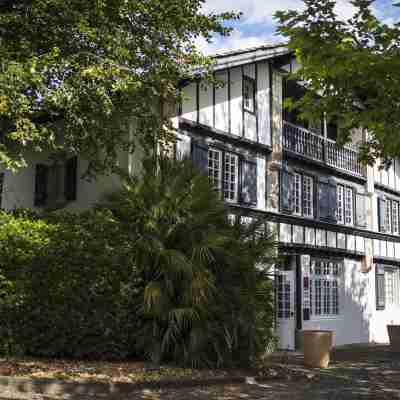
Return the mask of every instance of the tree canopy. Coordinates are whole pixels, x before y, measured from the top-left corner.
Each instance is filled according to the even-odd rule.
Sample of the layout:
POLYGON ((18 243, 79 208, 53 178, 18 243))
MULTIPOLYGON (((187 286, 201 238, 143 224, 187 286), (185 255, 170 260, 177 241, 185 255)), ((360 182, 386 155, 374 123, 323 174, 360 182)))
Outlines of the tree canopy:
POLYGON ((209 40, 213 34, 228 35, 230 30, 224 23, 239 16, 233 13, 207 14, 202 12, 203 0, 1 0, 0 6, 0 163, 9 168, 18 168, 26 162, 26 152, 49 150, 55 153, 72 152, 83 155, 90 160, 90 173, 113 169, 119 148, 133 151, 134 144, 138 142, 147 147, 153 145, 155 137, 162 141, 168 138, 167 119, 161 117, 166 100, 173 102, 179 95, 177 88, 178 82, 196 66, 207 66, 210 62, 195 49, 195 38, 203 37, 209 40), (135 135, 128 137, 127 132, 131 122, 136 126, 135 135))
POLYGON ((360 157, 365 162, 371 163, 378 158, 387 161, 400 155, 400 22, 389 25, 379 20, 372 11, 374 0, 356 0, 350 1, 355 9, 354 15, 346 21, 341 20, 335 12, 336 0, 303 0, 305 6, 304 10, 279 11, 275 16, 279 23, 277 31, 290 40, 288 46, 294 51, 301 67, 293 74, 293 78, 302 81, 307 88, 306 95, 293 106, 300 108, 304 117, 315 119, 325 113, 328 119, 339 121, 339 140, 343 143, 350 140, 352 129, 361 127, 369 132, 367 142, 361 146, 360 157))

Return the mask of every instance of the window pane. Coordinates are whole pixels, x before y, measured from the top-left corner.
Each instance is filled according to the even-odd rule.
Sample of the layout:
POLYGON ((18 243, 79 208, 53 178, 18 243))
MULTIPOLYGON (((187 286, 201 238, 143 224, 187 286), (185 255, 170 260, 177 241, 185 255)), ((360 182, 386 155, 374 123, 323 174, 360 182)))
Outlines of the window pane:
POLYGON ((301 200, 302 193, 301 182, 301 175, 295 172, 294 177, 293 194, 294 214, 301 215, 301 207, 302 209, 301 200))
POLYGON ((215 188, 217 190, 221 190, 221 172, 222 174, 221 168, 222 170, 221 159, 222 155, 221 151, 213 149, 209 149, 208 154, 208 176, 210 180, 210 181, 215 188))
POLYGON ((345 190, 345 224, 349 225, 353 225, 353 189, 351 188, 346 187, 345 190))
POLYGON ((337 188, 337 222, 343 224, 344 222, 344 188, 342 185, 338 185, 337 188))
POLYGON ((321 315, 321 311, 322 294, 321 281, 320 279, 316 279, 315 282, 315 305, 314 309, 315 311, 315 315, 321 315))
POLYGON ((246 111, 253 112, 255 111, 255 101, 254 97, 255 93, 255 87, 254 82, 253 80, 249 78, 245 78, 244 80, 243 78, 243 94, 244 108, 246 111))
POLYGON ((386 232, 391 233, 392 231, 392 204, 391 200, 388 200, 387 198, 386 203, 385 222, 386 232))
POLYGON ((399 205, 397 201, 392 201, 392 224, 393 234, 399 234, 399 220, 398 207, 399 205))
POLYGON ((225 153, 224 162, 224 196, 225 200, 232 202, 237 202, 238 184, 238 156, 230 153, 225 153))
POLYGON ((312 217, 313 215, 313 178, 312 178, 308 176, 303 176, 303 215, 307 217, 312 217))
POLYGON ((310 283, 311 293, 310 299, 313 318, 322 317, 328 317, 340 315, 339 303, 340 305, 340 286, 342 271, 342 263, 339 261, 331 261, 327 259, 312 259, 310 264, 315 267, 311 270, 310 283))

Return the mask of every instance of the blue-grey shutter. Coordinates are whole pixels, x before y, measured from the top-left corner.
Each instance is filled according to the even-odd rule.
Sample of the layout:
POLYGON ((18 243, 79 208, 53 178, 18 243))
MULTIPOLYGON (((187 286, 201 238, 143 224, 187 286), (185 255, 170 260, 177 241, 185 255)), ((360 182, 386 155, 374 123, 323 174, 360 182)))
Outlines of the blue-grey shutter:
POLYGON ((49 167, 45 165, 41 164, 37 164, 35 174, 35 185, 34 202, 34 206, 38 207, 45 206, 47 202, 48 192, 48 177, 49 167))
POLYGON ((77 158, 76 156, 67 160, 65 164, 65 176, 64 191, 65 199, 68 201, 75 201, 77 198, 77 158))
POLYGON ((378 197, 378 219, 379 231, 381 232, 385 232, 386 230, 385 219, 386 221, 386 201, 384 197, 382 196, 380 197, 378 197))
POLYGON ((288 167, 287 163, 283 163, 281 172, 280 193, 281 207, 281 211, 288 213, 293 213, 293 198, 292 200, 293 192, 293 188, 294 176, 292 171, 288 167))
POLYGON ((208 175, 208 146, 203 143, 195 142, 193 143, 192 152, 192 160, 194 164, 198 167, 200 171, 206 175, 208 175))
POLYGON ((361 193, 357 193, 356 196, 356 210, 355 214, 356 218, 356 225, 363 228, 366 228, 367 224, 367 197, 366 195, 361 193))
POLYGON ((242 160, 241 165, 241 202, 252 205, 257 205, 257 163, 253 161, 246 160, 242 160))
POLYGON ((384 310, 385 308, 385 272, 384 265, 380 264, 376 264, 376 309, 379 310, 384 310))
POLYGON ((334 178, 330 177, 320 177, 319 182, 318 192, 319 196, 319 215, 321 220, 325 220, 329 222, 336 222, 337 220, 336 214, 337 206, 337 184, 334 178))

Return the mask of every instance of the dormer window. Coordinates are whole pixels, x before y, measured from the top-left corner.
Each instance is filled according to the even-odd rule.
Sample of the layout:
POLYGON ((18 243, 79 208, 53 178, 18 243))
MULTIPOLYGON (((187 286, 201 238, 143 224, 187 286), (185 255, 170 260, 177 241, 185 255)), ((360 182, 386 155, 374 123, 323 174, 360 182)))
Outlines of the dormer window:
POLYGON ((248 112, 253 113, 255 112, 255 95, 256 91, 255 84, 255 80, 249 77, 245 76, 243 78, 243 104, 244 110, 248 112))

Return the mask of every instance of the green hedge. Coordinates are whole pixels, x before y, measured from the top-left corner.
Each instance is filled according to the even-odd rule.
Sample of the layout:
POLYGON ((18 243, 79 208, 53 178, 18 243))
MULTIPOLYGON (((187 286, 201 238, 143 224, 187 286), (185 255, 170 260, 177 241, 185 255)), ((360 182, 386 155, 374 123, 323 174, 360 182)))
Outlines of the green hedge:
POLYGON ((273 315, 271 282, 266 277, 267 268, 259 268, 255 265, 268 265, 272 262, 273 242, 269 233, 260 233, 261 220, 249 225, 238 223, 232 225, 228 219, 228 210, 203 176, 199 175, 188 161, 175 162, 160 160, 158 169, 154 170, 150 164, 145 167, 143 180, 128 179, 124 189, 110 198, 107 204, 90 211, 79 214, 59 212, 40 216, 24 211, 0 214, 0 341, 3 352, 45 356, 119 358, 133 355, 150 358, 153 362, 169 361, 193 365, 229 365, 248 362, 261 354, 272 338, 273 315))

